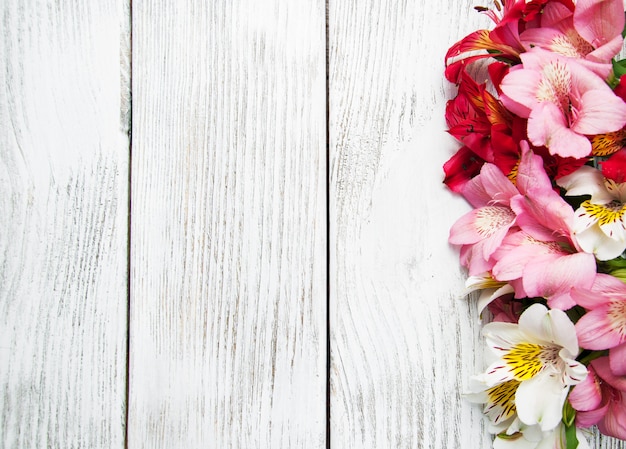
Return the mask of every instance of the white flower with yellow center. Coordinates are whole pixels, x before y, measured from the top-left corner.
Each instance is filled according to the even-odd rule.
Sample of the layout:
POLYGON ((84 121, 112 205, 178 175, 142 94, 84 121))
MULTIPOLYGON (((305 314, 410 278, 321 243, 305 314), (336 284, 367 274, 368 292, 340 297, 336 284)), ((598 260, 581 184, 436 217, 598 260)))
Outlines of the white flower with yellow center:
POLYGON ((490 272, 486 272, 476 276, 469 276, 465 284, 466 288, 465 295, 480 290, 480 294, 478 300, 478 310, 480 314, 487 306, 490 303, 496 299, 505 295, 514 293, 513 287, 508 283, 495 280, 490 272))
POLYGON ((588 372, 584 365, 575 360, 579 349, 574 325, 563 311, 557 309, 549 310, 541 304, 534 304, 521 315, 518 324, 495 322, 487 324, 484 328, 484 334, 488 345, 496 359, 478 379, 484 386, 484 390, 469 399, 485 403, 484 411, 494 426, 504 426, 504 430, 510 432, 512 426, 517 428, 535 426, 543 432, 552 430, 561 422, 563 405, 570 387, 584 380, 588 372))
POLYGON ((568 196, 574 196, 591 195, 590 199, 584 201, 576 211, 573 227, 574 237, 581 249, 586 252, 595 254, 599 260, 609 260, 618 257, 626 248, 626 183, 618 183, 604 177, 601 171, 589 166, 583 166, 575 172, 559 179, 558 184, 565 189, 568 196))

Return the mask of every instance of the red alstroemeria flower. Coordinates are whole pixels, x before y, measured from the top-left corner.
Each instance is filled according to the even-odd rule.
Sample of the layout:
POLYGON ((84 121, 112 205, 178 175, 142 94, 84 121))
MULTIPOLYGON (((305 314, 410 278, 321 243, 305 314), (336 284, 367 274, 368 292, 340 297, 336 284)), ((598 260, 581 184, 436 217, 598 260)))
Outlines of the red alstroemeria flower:
MULTIPOLYGON (((484 58, 495 57, 510 64, 516 64, 520 62, 520 54, 526 51, 520 39, 520 34, 527 29, 539 26, 539 19, 545 6, 551 3, 558 3, 570 10, 574 11, 574 6, 571 0, 509 0, 503 5, 502 15, 486 8, 481 8, 496 24, 493 30, 480 30, 473 32, 450 47, 445 57, 446 65, 445 75, 448 80, 456 83, 467 65, 484 58), (465 53, 484 49, 486 53, 468 56, 464 56, 465 53)), ((500 9, 499 5, 496 1, 497 8, 500 9)))
POLYGON ((516 168, 519 160, 519 152, 518 141, 525 138, 526 120, 513 117, 503 106, 486 88, 486 84, 478 84, 468 74, 462 73, 457 96, 448 102, 446 109, 446 119, 450 134, 465 145, 444 165, 445 176, 444 182, 453 191, 460 192, 464 184, 479 173, 482 165, 486 162, 495 163, 505 175, 510 176, 516 168))

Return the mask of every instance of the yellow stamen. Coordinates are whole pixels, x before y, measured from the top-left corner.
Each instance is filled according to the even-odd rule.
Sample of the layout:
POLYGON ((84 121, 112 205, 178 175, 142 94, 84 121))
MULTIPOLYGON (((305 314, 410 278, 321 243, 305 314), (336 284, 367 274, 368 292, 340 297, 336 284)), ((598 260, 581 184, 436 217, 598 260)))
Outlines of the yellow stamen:
POLYGON ((626 204, 614 202, 605 205, 591 203, 588 199, 581 204, 581 206, 584 210, 586 215, 596 219, 598 224, 601 226, 620 221, 622 217, 626 212, 626 204))
POLYGON ((497 385, 487 390, 486 392, 489 398, 489 400, 485 408, 484 412, 487 413, 497 407, 501 407, 501 411, 493 420, 495 424, 508 419, 516 414, 515 398, 515 394, 520 382, 515 380, 511 380, 497 385))
POLYGON ((530 379, 540 372, 544 365, 542 358, 542 354, 546 348, 540 345, 528 343, 519 343, 513 347, 503 358, 510 370, 516 380, 521 381, 530 379))

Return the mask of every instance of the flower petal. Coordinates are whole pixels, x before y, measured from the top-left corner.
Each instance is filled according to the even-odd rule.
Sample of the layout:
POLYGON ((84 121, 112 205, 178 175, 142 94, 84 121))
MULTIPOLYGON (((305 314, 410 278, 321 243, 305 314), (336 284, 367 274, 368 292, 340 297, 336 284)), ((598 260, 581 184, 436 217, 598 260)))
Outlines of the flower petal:
POLYGON ((621 129, 626 122, 626 103, 608 88, 606 89, 597 89, 586 91, 582 96, 581 101, 584 107, 580 109, 580 114, 571 126, 572 131, 581 134, 592 135, 617 131, 621 129))
MULTIPOLYGON (((573 19, 576 30, 580 36, 597 48, 607 44, 615 37, 620 35, 624 27, 624 12, 622 0, 578 0, 576 6, 573 19)), ((615 55, 621 47, 621 44, 613 54, 609 56, 609 59, 615 55)))
POLYGON ((598 259, 603 261, 613 259, 619 256, 624 250, 626 246, 626 242, 610 238, 603 232, 597 224, 595 224, 580 232, 575 232, 575 240, 583 251, 594 254, 598 259))
POLYGON ((521 316, 519 322, 520 329, 527 335, 531 335, 541 342, 545 342, 558 345, 563 347, 569 351, 572 356, 578 354, 578 344, 575 333, 575 327, 567 315, 562 311, 557 309, 549 310, 541 304, 536 303, 529 307, 521 316))
POLYGON ((600 204, 604 204, 614 200, 613 196, 607 191, 604 181, 604 177, 600 171, 592 167, 586 165, 581 167, 575 172, 558 179, 558 185, 564 188, 569 196, 591 195, 594 203, 600 204))
MULTIPOLYGON (((526 293, 532 296, 543 297, 549 299, 558 295, 569 294, 572 287, 587 288, 591 288, 596 274, 596 261, 592 254, 580 253, 573 253, 575 254, 564 255, 542 263, 529 263, 525 268, 523 274, 523 283, 526 293)), ((566 309, 576 305, 572 299, 571 302, 566 309)))
POLYGON ((617 376, 626 376, 626 342, 619 345, 610 349, 609 354, 610 367, 612 372, 617 376))
POLYGON ((614 329, 609 318, 609 309, 610 305, 604 305, 587 312, 575 325, 578 338, 578 342, 581 347, 594 350, 602 350, 614 347, 622 343, 622 336, 618 329, 614 329))
POLYGON ((581 158, 589 155, 592 149, 590 141, 585 137, 569 128, 564 115, 556 104, 549 102, 544 102, 533 108, 529 116, 528 125, 528 136, 533 145, 548 147, 550 154, 565 157, 570 157, 581 158))
POLYGON ((568 393, 569 388, 563 385, 560 381, 558 377, 546 370, 538 374, 531 379, 523 382, 519 385, 516 395, 516 404, 518 416, 522 422, 528 425, 539 424, 544 432, 554 429, 560 423, 562 416, 562 407, 568 393))
MULTIPOLYGON (((568 397, 568 400, 574 409, 578 411, 589 411, 597 409, 600 405, 602 401, 602 397, 599 379, 592 368, 590 368, 588 376, 581 382, 572 389, 568 397)), ((597 423, 597 420, 591 423, 581 426, 586 427, 597 423)))

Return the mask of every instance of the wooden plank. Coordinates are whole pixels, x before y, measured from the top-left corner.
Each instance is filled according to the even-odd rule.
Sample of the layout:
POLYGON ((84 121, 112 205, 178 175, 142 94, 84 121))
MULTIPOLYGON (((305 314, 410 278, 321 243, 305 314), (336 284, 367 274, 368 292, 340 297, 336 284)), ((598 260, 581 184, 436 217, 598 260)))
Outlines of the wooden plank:
MULTIPOLYGON (((469 376, 483 370, 483 347, 475 304, 460 298, 465 280, 456 252, 447 245, 448 229, 469 207, 443 187, 442 165, 459 147, 445 132, 444 110, 446 100, 453 97, 454 89, 443 77, 443 60, 448 47, 469 32, 490 25, 488 19, 472 10, 473 1, 457 0, 446 2, 379 0, 356 2, 330 2, 329 17, 330 205, 331 289, 330 309, 331 331, 331 448, 491 448, 479 406, 467 403, 459 394, 468 387, 469 376)), ((596 439, 596 448, 623 448, 623 443, 608 438, 596 439)))
POLYGON ((133 1, 133 122, 131 260, 131 339, 129 448, 320 448, 325 446, 326 333, 325 82, 325 5, 320 0, 236 0, 159 2, 140 0, 133 1))
POLYGON ((471 2, 464 0, 444 2, 382 0, 358 2, 330 2, 329 20, 330 56, 329 98, 330 167, 331 274, 331 440, 333 448, 490 448, 480 410, 459 397, 459 389, 468 384, 468 375, 479 371, 482 360, 478 337, 480 328, 474 305, 460 298, 464 281, 456 253, 446 245, 448 228, 465 209, 464 201, 449 194, 442 186, 442 163, 455 151, 455 143, 445 134, 444 107, 454 90, 443 78, 443 59, 448 46, 486 20, 471 10, 471 2))
POLYGON ((0 6, 2 41, 0 48, 2 94, 0 101, 0 256, 0 446, 4 448, 119 448, 125 447, 127 298, 129 117, 121 111, 127 110, 130 84, 126 50, 130 42, 128 6, 118 0, 82 1, 6 0, 0 6))

